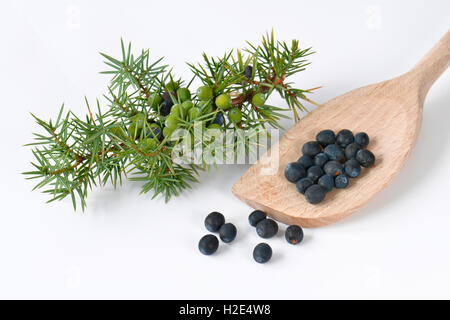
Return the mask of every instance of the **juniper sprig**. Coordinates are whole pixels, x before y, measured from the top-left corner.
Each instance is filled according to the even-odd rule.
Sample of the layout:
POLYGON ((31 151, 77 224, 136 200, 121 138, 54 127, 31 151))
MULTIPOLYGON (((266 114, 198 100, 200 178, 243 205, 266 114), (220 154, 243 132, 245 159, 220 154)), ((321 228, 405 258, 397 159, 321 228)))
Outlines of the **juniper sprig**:
MULTIPOLYGON (((122 183, 124 177, 143 182, 142 193, 153 192, 153 198, 161 194, 168 200, 196 182, 199 170, 207 169, 211 165, 202 157, 190 163, 179 163, 173 159, 173 152, 179 149, 186 154, 192 150, 192 145, 208 146, 212 139, 194 139, 197 130, 214 129, 221 133, 227 129, 237 128, 247 131, 264 132, 266 126, 279 127, 279 119, 288 117, 285 111, 291 110, 295 120, 299 121, 299 111, 307 111, 303 102, 314 103, 305 96, 317 88, 305 90, 295 88, 292 83, 286 81, 288 77, 304 70, 308 63, 305 57, 313 53, 310 48, 300 50, 298 40, 293 40, 289 46, 286 42, 275 41, 273 33, 264 36, 260 45, 248 44, 248 48, 242 51, 233 50, 216 59, 203 54, 203 63, 188 64, 194 76, 187 82, 175 77, 171 69, 162 63, 162 59, 151 60, 148 49, 134 55, 131 50, 131 44, 126 46, 121 42, 122 55, 119 60, 103 53, 108 70, 101 73, 113 76, 104 95, 106 107, 101 108, 98 98, 94 110, 86 99, 87 114, 81 118, 62 106, 55 121, 45 121, 32 114, 43 133, 34 133, 34 142, 26 145, 33 147, 33 170, 25 172, 27 179, 39 179, 33 190, 40 189, 51 197, 48 203, 70 196, 75 210, 79 201, 83 210, 86 206, 86 197, 91 187, 111 182, 115 188, 122 183), (275 91, 285 100, 288 108, 282 108, 266 104, 266 100, 275 91), (190 90, 194 81, 201 82, 203 86, 193 95, 190 90), (181 140, 177 134, 180 129, 185 133, 181 140)), ((238 136, 230 141, 232 148, 236 148, 240 142, 238 136)), ((249 147, 249 140, 244 138, 245 150, 249 147)))

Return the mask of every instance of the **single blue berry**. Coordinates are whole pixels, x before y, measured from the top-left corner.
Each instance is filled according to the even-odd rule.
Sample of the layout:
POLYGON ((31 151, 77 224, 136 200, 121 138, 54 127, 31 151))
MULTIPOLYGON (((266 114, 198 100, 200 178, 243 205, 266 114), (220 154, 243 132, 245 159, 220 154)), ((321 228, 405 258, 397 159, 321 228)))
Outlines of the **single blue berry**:
POLYGON ((292 225, 288 227, 287 228, 285 232, 285 237, 288 243, 292 244, 296 244, 300 243, 303 239, 304 233, 303 235, 303 231, 301 227, 296 225, 292 225))
POLYGON ((359 163, 356 159, 350 159, 345 162, 344 167, 345 174, 351 178, 355 178, 359 175, 361 171, 361 167, 359 163))
POLYGON ((333 188, 335 183, 334 181, 334 177, 328 174, 324 174, 326 175, 321 176, 318 181, 318 185, 320 185, 326 192, 330 192, 333 188))
POLYGON ((367 168, 374 164, 375 160, 375 158, 374 154, 370 151, 365 149, 360 149, 356 154, 356 159, 361 165, 362 166, 367 168))
POLYGON ((245 66, 244 72, 244 76, 249 79, 251 78, 253 69, 251 65, 246 65, 248 66, 245 66))
POLYGON ((302 150, 303 155, 307 155, 311 157, 315 157, 314 156, 322 151, 320 144, 316 141, 309 141, 303 145, 302 150))
POLYGON ((334 177, 339 175, 342 174, 343 174, 343 168, 342 164, 336 161, 330 161, 326 163, 324 167, 324 171, 328 174, 334 177))
POLYGON ((253 253, 253 257, 256 262, 261 263, 265 263, 271 259, 272 255, 272 250, 270 246, 266 243, 260 243, 254 248, 253 253))
POLYGON ((213 121, 212 122, 212 123, 217 124, 220 126, 223 126, 224 122, 224 117, 222 113, 218 113, 215 117, 213 121))
POLYGON ((303 178, 298 181, 297 180, 296 186, 297 190, 302 194, 305 194, 306 189, 315 183, 310 179, 308 178, 303 178))
POLYGON ((150 124, 146 133, 146 137, 148 138, 151 138, 162 139, 162 131, 158 124, 152 123, 154 124, 150 124))
POLYGON ((216 236, 211 234, 209 234, 202 237, 199 242, 198 247, 201 253, 205 255, 210 255, 214 253, 218 249, 219 243, 219 242, 216 236))
POLYGON ((329 160, 340 161, 344 159, 344 153, 341 147, 335 144, 331 144, 327 146, 326 146, 324 150, 324 154, 328 157, 329 160))
POLYGON ((355 142, 351 142, 345 149, 345 155, 346 159, 350 159, 355 158, 357 152, 361 147, 360 145, 355 142))
POLYGON ((171 109, 173 105, 173 102, 162 101, 160 108, 160 115, 164 117, 170 114, 171 109))
POLYGON ((256 227, 257 223, 261 221, 262 220, 266 219, 267 215, 263 211, 259 210, 255 210, 249 215, 248 220, 250 225, 254 227, 256 227))
POLYGON ((328 158, 324 153, 318 153, 314 158, 314 164, 318 166, 323 167, 326 162, 328 162, 329 159, 328 158))
POLYGON ((315 184, 318 180, 324 173, 323 169, 321 167, 314 165, 307 170, 307 175, 306 173, 307 178, 311 179, 315 184))
POLYGON ((169 104, 173 105, 174 103, 173 99, 176 99, 176 95, 175 92, 171 91, 172 92, 165 91, 162 95, 163 102, 165 102, 169 104))
POLYGON ((211 212, 205 219, 204 223, 207 230, 211 231, 212 232, 217 232, 221 226, 225 223, 225 219, 223 215, 221 213, 217 212, 211 212))
POLYGON ((278 231, 278 224, 273 220, 268 218, 260 221, 256 226, 256 231, 259 236, 263 238, 270 238, 276 235, 278 231))
POLYGON ((297 162, 293 162, 295 163, 290 163, 286 166, 285 171, 285 176, 287 180, 293 183, 297 182, 301 178, 305 177, 306 173, 305 170, 302 165, 297 162))
POLYGON ((354 137, 352 132, 351 131, 347 129, 342 129, 344 130, 339 131, 337 135, 336 136, 336 144, 337 144, 343 148, 344 148, 348 145, 354 141, 354 137))
POLYGON ((369 143, 370 140, 368 134, 364 132, 360 132, 355 135, 355 142, 362 147, 366 147, 369 143))
POLYGON ((335 133, 331 130, 323 130, 316 135, 316 141, 321 145, 324 147, 325 147, 330 144, 334 144, 336 140, 335 133))
POLYGON ((226 243, 230 243, 231 242, 235 239, 237 232, 237 230, 235 226, 231 223, 226 223, 222 225, 219 230, 219 236, 222 241, 226 243))
POLYGON ((339 189, 346 188, 349 183, 349 177, 344 174, 340 174, 342 175, 338 175, 335 179, 335 187, 339 189))
POLYGON ((313 165, 313 160, 310 156, 304 155, 297 160, 298 164, 299 163, 306 169, 307 169, 313 165))
POLYGON ((325 190, 320 186, 316 184, 314 184, 307 189, 305 193, 305 197, 308 202, 312 204, 317 204, 321 202, 325 197, 325 190))

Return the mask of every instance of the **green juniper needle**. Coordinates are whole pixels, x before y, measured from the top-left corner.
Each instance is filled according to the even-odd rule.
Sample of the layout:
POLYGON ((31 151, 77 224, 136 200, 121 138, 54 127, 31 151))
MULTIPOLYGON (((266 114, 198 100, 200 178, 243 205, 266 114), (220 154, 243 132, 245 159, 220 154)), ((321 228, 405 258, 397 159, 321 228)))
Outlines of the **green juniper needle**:
MULTIPOLYGON (((179 194, 197 180, 198 171, 207 169, 212 165, 202 159, 198 162, 180 164, 173 161, 172 152, 181 144, 172 140, 175 129, 184 129, 192 141, 206 147, 212 142, 212 138, 194 141, 194 132, 203 128, 214 128, 220 130, 236 128, 258 132, 265 130, 267 125, 278 128, 280 118, 286 118, 285 109, 265 104, 267 98, 274 90, 285 100, 288 107, 293 113, 295 121, 299 121, 299 111, 307 111, 302 103, 311 101, 305 96, 315 89, 303 90, 295 88, 285 79, 304 70, 308 63, 305 57, 313 53, 310 48, 300 50, 298 41, 294 39, 290 45, 274 40, 273 32, 263 37, 261 45, 248 44, 249 48, 242 51, 231 51, 218 58, 208 57, 205 53, 201 64, 188 64, 194 76, 187 83, 175 77, 167 65, 162 64, 162 59, 151 60, 148 49, 137 55, 131 54, 131 45, 126 46, 121 42, 122 56, 119 60, 103 53, 108 70, 101 73, 113 76, 104 95, 106 106, 101 108, 98 99, 94 109, 86 99, 88 113, 81 118, 62 106, 56 120, 44 121, 33 115, 42 132, 34 134, 34 142, 27 145, 33 147, 33 170, 24 173, 31 179, 39 179, 34 188, 50 195, 50 202, 70 196, 75 210, 79 201, 84 211, 88 190, 94 186, 103 185, 109 181, 116 187, 122 183, 123 177, 143 182, 142 193, 152 192, 153 196, 163 195, 166 201, 179 194), (211 89, 211 99, 200 99, 191 87, 194 80, 211 89), (221 96, 219 105, 225 108, 218 108, 215 99, 221 96)), ((244 139, 245 150, 249 150, 250 139, 244 139)), ((232 148, 237 148, 238 138, 230 142, 232 148)))

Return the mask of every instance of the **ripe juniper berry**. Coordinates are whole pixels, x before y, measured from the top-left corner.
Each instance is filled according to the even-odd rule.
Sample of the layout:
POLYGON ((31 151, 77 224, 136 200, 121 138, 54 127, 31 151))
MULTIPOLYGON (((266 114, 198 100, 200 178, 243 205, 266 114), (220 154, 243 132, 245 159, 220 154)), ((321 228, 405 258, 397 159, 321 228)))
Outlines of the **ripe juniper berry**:
POLYGON ((304 233, 303 235, 303 231, 301 227, 296 225, 292 225, 288 227, 285 232, 285 237, 288 243, 292 244, 296 244, 300 243, 303 239, 304 233))
POLYGON ((355 142, 362 147, 366 147, 369 143, 370 140, 368 134, 364 132, 360 132, 355 135, 355 142))
POLYGON ((318 181, 318 185, 319 185, 327 192, 329 192, 333 189, 334 185, 334 177, 328 174, 325 174, 320 177, 318 181))
POLYGON ((347 129, 342 129, 344 130, 339 131, 336 137, 336 143, 343 148, 344 148, 348 145, 354 141, 354 137, 352 132, 351 131, 347 129))
POLYGON ((237 230, 235 226, 231 223, 226 223, 222 225, 219 230, 219 236, 222 241, 226 243, 230 243, 231 242, 235 239, 237 232, 237 230))
POLYGON ((344 167, 345 174, 349 176, 351 178, 355 178, 359 175, 361 171, 361 167, 359 163, 356 159, 350 159, 345 162, 344 167))
POLYGON ((318 153, 314 158, 314 164, 318 166, 323 167, 324 164, 329 160, 327 156, 323 153, 318 153))
POLYGON ((263 238, 270 238, 276 235, 278 231, 278 224, 273 220, 268 218, 260 221, 256 226, 256 230, 258 235, 263 238))
POLYGON ((316 141, 310 141, 306 143, 305 143, 302 148, 302 153, 311 157, 315 157, 314 156, 322 151, 320 144, 316 141))
POLYGON ((284 172, 287 180, 293 183, 297 182, 301 178, 305 177, 306 173, 305 170, 302 165, 297 162, 293 162, 295 163, 289 163, 286 167, 284 172))
POLYGON ((324 173, 323 169, 321 167, 314 165, 307 170, 307 175, 306 173, 307 178, 311 179, 315 184, 318 180, 324 173))
POLYGON ((263 211, 259 210, 255 210, 249 215, 248 220, 250 225, 254 227, 256 227, 257 223, 261 221, 262 220, 266 219, 267 215, 263 211))
POLYGON ((298 164, 299 163, 306 169, 307 169, 313 165, 313 160, 310 156, 304 155, 297 160, 298 164))
POLYGON ((214 253, 218 249, 219 243, 219 242, 216 236, 211 234, 209 234, 202 237, 199 242, 198 247, 201 253, 205 255, 210 255, 214 253))
POLYGON ((346 188, 349 183, 349 177, 344 174, 340 174, 342 175, 338 175, 335 179, 335 187, 339 189, 346 188))
POLYGON ((357 152, 361 147, 360 145, 355 142, 351 143, 345 148, 345 155, 346 159, 351 159, 355 157, 357 152))
POLYGON ((221 226, 225 223, 225 218, 221 213, 217 212, 211 212, 205 219, 204 223, 206 228, 206 229, 212 232, 217 232, 221 226))
POLYGON ((336 140, 336 138, 334 132, 331 130, 324 130, 320 132, 319 132, 316 137, 316 141, 324 147, 325 147, 330 144, 334 144, 336 140))
POLYGON ((329 160, 341 161, 344 157, 344 152, 343 152, 341 147, 335 144, 331 144, 327 146, 326 146, 324 150, 325 155, 327 156, 329 160))
POLYGON ((305 193, 305 197, 308 202, 312 204, 316 204, 321 202, 325 197, 325 193, 324 189, 320 186, 316 184, 314 184, 307 189, 305 193))
POLYGON ((302 194, 305 194, 307 188, 314 184, 314 183, 311 179, 307 178, 303 178, 298 181, 297 180, 296 186, 297 190, 302 194))
POLYGON ((324 167, 324 171, 328 174, 334 177, 339 175, 343 173, 343 168, 342 164, 336 161, 330 161, 326 163, 324 167))
POLYGON ((367 168, 374 164, 375 160, 375 156, 374 155, 371 151, 364 149, 360 149, 356 154, 356 159, 361 165, 362 166, 367 168))
POLYGON ((254 248, 253 253, 253 257, 256 262, 261 263, 265 263, 269 261, 271 259, 272 255, 272 250, 270 246, 266 243, 260 243, 254 248))

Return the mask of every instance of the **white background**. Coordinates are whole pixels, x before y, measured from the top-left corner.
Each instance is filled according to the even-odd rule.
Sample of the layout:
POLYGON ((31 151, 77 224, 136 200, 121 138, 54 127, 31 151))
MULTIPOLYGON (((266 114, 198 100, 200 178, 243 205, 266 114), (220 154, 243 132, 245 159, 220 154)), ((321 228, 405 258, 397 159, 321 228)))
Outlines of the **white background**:
MULTIPOLYGON (((299 38, 303 47, 312 46, 317 52, 307 70, 292 79, 300 89, 323 85, 312 98, 320 103, 354 88, 397 76, 412 67, 450 27, 450 1, 444 1, 95 1, 2 1, 0 6, 0 79, 2 123, 0 129, 3 145, 1 149, 0 278, 0 298, 286 298, 450 298, 450 211, 448 199, 450 188, 450 130, 450 71, 443 75, 429 92, 425 105, 422 131, 415 149, 402 172, 376 199, 353 216, 331 226, 305 230, 305 241, 297 246, 288 245, 284 239, 285 226, 281 226, 278 236, 268 241, 274 251, 273 259, 265 266, 254 263, 251 250, 260 240, 246 221, 251 209, 234 198, 230 191, 232 185, 249 166, 228 166, 200 175, 200 184, 168 204, 139 195, 139 183, 127 183, 117 191, 110 186, 90 192, 86 213, 73 212, 70 200, 47 205, 45 195, 30 191, 33 185, 19 173, 30 169, 31 152, 22 144, 29 143, 36 128, 29 111, 43 118, 55 117, 62 102, 81 116, 85 113, 84 95, 93 100, 105 93, 108 77, 97 73, 104 69, 99 51, 120 55, 120 37, 132 42, 135 49, 149 48, 154 59, 164 55, 178 75, 189 78, 190 74, 184 62, 198 62, 203 51, 215 57, 230 49, 245 47, 245 41, 258 42, 262 34, 274 28, 279 39, 299 38), (238 227, 238 237, 232 245, 221 244, 215 256, 205 257, 197 251, 198 240, 206 231, 203 226, 204 215, 214 210, 220 211, 238 227)), ((272 102, 285 106, 280 98, 274 97, 272 102)))

